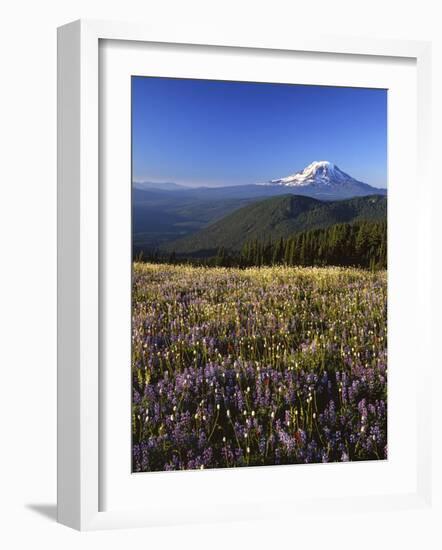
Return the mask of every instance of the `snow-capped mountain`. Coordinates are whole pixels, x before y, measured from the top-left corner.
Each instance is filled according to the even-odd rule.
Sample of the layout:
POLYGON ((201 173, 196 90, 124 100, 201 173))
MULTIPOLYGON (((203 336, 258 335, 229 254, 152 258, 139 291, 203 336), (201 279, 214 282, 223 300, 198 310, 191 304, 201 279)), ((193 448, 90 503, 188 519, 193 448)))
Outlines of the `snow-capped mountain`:
POLYGON ((302 186, 314 184, 326 185, 341 184, 348 182, 352 182, 361 183, 344 172, 331 162, 327 161, 315 161, 306 167, 301 171, 283 178, 271 180, 269 183, 274 184, 290 186, 302 186))
POLYGON ((386 190, 373 187, 356 179, 344 172, 336 165, 328 161, 315 161, 300 171, 288 176, 278 179, 271 180, 262 185, 284 187, 301 194, 307 194, 313 196, 326 196, 341 197, 360 196, 374 194, 386 194, 386 190))

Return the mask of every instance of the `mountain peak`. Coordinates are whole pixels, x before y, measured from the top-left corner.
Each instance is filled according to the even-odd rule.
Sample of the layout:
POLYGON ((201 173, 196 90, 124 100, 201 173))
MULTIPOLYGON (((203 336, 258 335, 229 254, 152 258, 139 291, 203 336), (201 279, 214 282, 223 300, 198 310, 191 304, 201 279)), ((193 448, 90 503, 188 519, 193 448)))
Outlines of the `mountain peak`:
POLYGON ((270 180, 266 185, 277 185, 291 187, 301 187, 310 186, 328 188, 334 188, 346 186, 363 186, 368 185, 357 180, 341 170, 338 166, 331 162, 326 160, 312 162, 302 170, 288 176, 278 179, 270 180))
POLYGON ((324 169, 332 169, 336 166, 335 165, 329 161, 325 160, 320 160, 322 161, 314 161, 303 170, 305 171, 311 169, 311 170, 324 169))
POLYGON ((338 173, 342 173, 339 168, 329 161, 322 160, 324 161, 314 161, 300 172, 295 174, 307 179, 312 177, 321 179, 328 182, 332 179, 334 175, 338 173))

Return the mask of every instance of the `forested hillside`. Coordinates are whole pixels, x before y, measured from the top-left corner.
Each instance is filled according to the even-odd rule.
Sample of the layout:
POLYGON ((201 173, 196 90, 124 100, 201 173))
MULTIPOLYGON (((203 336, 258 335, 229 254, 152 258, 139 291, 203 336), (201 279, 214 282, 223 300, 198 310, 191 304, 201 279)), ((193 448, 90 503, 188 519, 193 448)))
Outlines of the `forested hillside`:
POLYGON ((189 263, 195 265, 224 266, 241 267, 282 265, 293 266, 354 266, 372 269, 385 269, 387 265, 387 221, 376 222, 366 221, 352 223, 336 224, 324 229, 317 229, 296 233, 286 238, 282 237, 275 241, 270 239, 266 241, 252 240, 245 243, 240 251, 231 250, 221 247, 212 256, 195 258, 178 255, 174 252, 163 254, 157 250, 150 253, 139 255, 137 260, 174 263, 189 263))

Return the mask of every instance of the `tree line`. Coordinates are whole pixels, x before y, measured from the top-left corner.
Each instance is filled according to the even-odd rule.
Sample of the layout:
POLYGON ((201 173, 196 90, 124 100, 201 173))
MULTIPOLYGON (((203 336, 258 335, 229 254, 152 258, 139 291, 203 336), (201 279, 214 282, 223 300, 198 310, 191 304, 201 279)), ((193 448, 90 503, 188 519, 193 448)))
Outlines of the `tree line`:
POLYGON ((195 265, 234 267, 270 266, 276 265, 299 266, 355 266, 372 270, 385 269, 387 265, 387 221, 373 222, 363 221, 350 224, 346 223, 337 224, 324 229, 317 229, 301 232, 286 238, 282 237, 274 241, 270 240, 264 242, 257 240, 247 241, 240 251, 234 251, 221 247, 215 254, 210 257, 201 258, 181 256, 175 252, 165 256, 158 250, 141 254, 135 259, 147 261, 174 263, 189 263, 195 265))

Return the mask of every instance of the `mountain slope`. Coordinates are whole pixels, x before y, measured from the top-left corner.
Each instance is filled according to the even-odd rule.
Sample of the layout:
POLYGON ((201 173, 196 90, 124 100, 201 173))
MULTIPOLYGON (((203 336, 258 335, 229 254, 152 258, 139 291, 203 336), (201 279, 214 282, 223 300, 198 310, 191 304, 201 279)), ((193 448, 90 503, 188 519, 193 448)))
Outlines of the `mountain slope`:
POLYGON ((285 195, 256 202, 239 209, 196 233, 170 243, 165 246, 164 251, 174 251, 178 254, 203 255, 209 255, 221 247, 232 250, 239 250, 245 242, 253 240, 264 241, 275 240, 281 237, 287 237, 301 231, 323 228, 339 223, 349 223, 361 220, 381 220, 386 218, 386 209, 387 201, 386 197, 376 195, 356 198, 339 201, 321 201, 309 197, 293 195, 285 195))
POLYGON ((132 190, 133 237, 136 252, 151 250, 186 236, 194 234, 234 211, 251 203, 274 197, 281 197, 288 194, 315 198, 319 200, 335 201, 359 196, 386 195, 386 190, 374 188, 353 178, 328 161, 321 161, 313 163, 300 172, 277 180, 272 180, 266 184, 255 184, 234 186, 189 188, 175 183, 134 182, 132 190))
POLYGON ((375 188, 354 178, 341 170, 338 166, 328 161, 315 161, 300 171, 288 176, 278 179, 271 180, 261 185, 274 188, 282 187, 286 189, 296 189, 297 193, 306 194, 323 198, 329 197, 338 198, 347 198, 353 196, 365 196, 371 194, 384 194, 385 190, 375 188))

